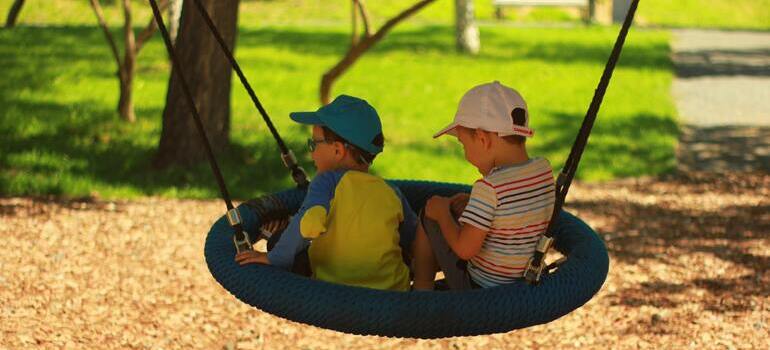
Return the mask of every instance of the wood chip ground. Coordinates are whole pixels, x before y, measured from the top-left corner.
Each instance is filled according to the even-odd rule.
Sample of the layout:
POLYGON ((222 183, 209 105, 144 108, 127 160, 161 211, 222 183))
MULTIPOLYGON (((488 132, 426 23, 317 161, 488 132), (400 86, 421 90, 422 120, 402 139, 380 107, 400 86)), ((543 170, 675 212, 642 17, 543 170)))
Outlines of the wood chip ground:
POLYGON ((126 202, 57 200, 28 198, 0 198, 0 349, 491 349, 568 348, 593 349, 656 349, 665 348, 714 349, 770 349, 770 273, 770 174, 746 174, 728 176, 706 175, 628 180, 599 184, 573 184, 567 208, 588 222, 605 239, 611 254, 610 273, 602 290, 585 306, 552 323, 503 334, 435 340, 396 339, 348 335, 287 321, 246 306, 224 291, 209 274, 203 256, 204 238, 211 223, 223 213, 221 201, 168 200, 152 198, 126 202))

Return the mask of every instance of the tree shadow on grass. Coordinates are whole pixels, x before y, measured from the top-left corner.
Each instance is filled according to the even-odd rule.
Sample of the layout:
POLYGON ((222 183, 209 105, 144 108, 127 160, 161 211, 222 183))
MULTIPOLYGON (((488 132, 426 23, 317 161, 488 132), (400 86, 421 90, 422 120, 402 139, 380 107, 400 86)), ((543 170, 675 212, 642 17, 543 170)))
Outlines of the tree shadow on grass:
MULTIPOLYGON (((139 123, 131 125, 118 120, 116 111, 102 107, 104 103, 81 97, 71 104, 56 98, 41 98, 57 78, 64 74, 84 74, 82 81, 104 77, 104 69, 77 71, 76 65, 100 63, 115 66, 99 27, 63 26, 59 27, 21 27, 0 33, 0 47, 3 79, 0 79, 0 153, 0 195, 48 195, 89 196, 95 187, 128 188, 133 194, 154 195, 177 191, 187 191, 181 196, 218 197, 219 192, 207 161, 190 168, 172 167, 162 171, 155 171, 150 164, 159 136, 161 110, 157 108, 137 108, 139 123), (146 120, 157 120, 157 125, 146 120)), ((235 198, 245 199, 291 185, 291 180, 280 159, 279 151, 267 132, 250 145, 233 143, 228 151, 217 156, 231 195, 235 198)), ((294 149, 301 147, 298 141, 289 139, 287 143, 294 149)), ((303 159, 302 164, 309 169, 309 163, 303 159)), ((82 85, 76 91, 88 91, 82 85)))
MULTIPOLYGON (((612 41, 603 42, 560 39, 550 36, 538 42, 526 37, 514 34, 506 35, 499 31, 486 31, 482 29, 482 42, 485 43, 480 54, 473 58, 480 61, 501 61, 534 60, 557 64, 581 62, 604 65, 612 49, 612 41)), ((324 31, 309 29, 281 28, 262 28, 258 29, 240 29, 237 44, 242 47, 268 46, 303 54, 342 56, 349 49, 350 34, 329 30, 324 31)), ((450 26, 422 26, 418 28, 401 29, 390 33, 374 47, 368 55, 375 55, 396 52, 414 52, 453 56, 458 54, 455 48, 454 37, 454 28, 450 26)), ((651 69, 673 69, 669 56, 670 48, 666 42, 630 42, 625 46, 621 61, 622 65, 651 69)), ((588 31, 585 35, 595 35, 595 31, 588 31)))
MULTIPOLYGON (((156 149, 156 144, 135 141, 142 136, 114 119, 114 110, 97 109, 98 103, 79 105, 80 118, 56 117, 70 115, 73 107, 69 105, 13 100, 0 102, 0 114, 5 114, 5 109, 12 105, 17 116, 28 116, 26 123, 52 123, 35 133, 24 133, 5 123, 0 127, 0 131, 4 136, 0 141, 0 193, 16 195, 52 195, 85 196, 92 195, 92 190, 84 187, 99 185, 115 188, 128 187, 144 195, 158 195, 177 189, 187 190, 193 195, 208 198, 220 196, 208 162, 189 168, 171 167, 162 171, 153 170, 150 163, 156 149), (17 190, 13 182, 28 183, 27 187, 17 190), (81 184, 72 184, 78 180, 81 184)), ((218 161, 231 194, 234 198, 247 199, 263 193, 291 186, 290 178, 281 161, 277 148, 268 134, 251 144, 245 145, 236 143, 231 145, 228 151, 218 155, 218 161)), ((290 148, 298 149, 301 144, 287 139, 290 148)), ((147 111, 151 115, 160 115, 160 110, 147 111)), ((308 168, 308 161, 302 161, 303 165, 308 168)))
MULTIPOLYGON (((581 172, 599 170, 613 177, 632 177, 674 172, 676 159, 674 147, 666 142, 676 140, 679 133, 679 126, 668 117, 651 114, 638 114, 625 117, 602 116, 595 124, 587 145, 582 156, 577 177, 581 178, 581 172)), ((570 152, 583 121, 583 115, 565 113, 554 111, 544 111, 538 122, 536 133, 536 143, 527 144, 529 155, 549 158, 555 171, 559 171, 570 152)), ((439 141, 429 141, 421 142, 413 141, 397 146, 424 154, 427 160, 439 161, 443 158, 450 157, 463 159, 462 147, 448 147, 439 141)))
MULTIPOLYGON (((637 114, 630 116, 619 117, 609 116, 600 116, 595 123, 582 157, 579 168, 584 171, 599 170, 614 177, 625 177, 672 172, 675 168, 676 157, 674 148, 665 142, 678 139, 679 127, 671 118, 652 114, 637 114)), ((571 114, 560 112, 546 111, 538 126, 538 143, 532 147, 532 154, 542 154, 553 160, 551 165, 558 169, 563 165, 554 163, 554 159, 566 159, 575 141, 583 121, 583 115, 571 114)), ((582 171, 578 170, 578 179, 582 171)))
MULTIPOLYGON (((122 135, 110 121, 79 126, 63 127, 53 131, 30 135, 19 135, 2 129, 7 136, 0 141, 0 147, 3 151, 0 157, 0 168, 4 169, 0 174, 0 193, 19 195, 92 195, 91 190, 85 189, 85 193, 71 193, 84 185, 66 184, 61 181, 80 181, 87 185, 107 185, 112 188, 129 187, 145 195, 158 195, 177 189, 189 191, 190 195, 208 198, 220 196, 210 166, 205 162, 189 168, 173 167, 160 171, 151 168, 151 160, 156 150, 156 145, 135 142, 130 135, 122 135), (11 188, 11 181, 25 181, 19 177, 42 182, 20 193, 11 188), (62 179, 62 174, 70 180, 62 179)), ((235 198, 246 199, 264 193, 291 186, 290 178, 280 159, 279 153, 272 139, 266 136, 251 145, 231 144, 228 150, 216 157, 231 195, 235 198)), ((32 114, 47 113, 66 113, 68 106, 62 106, 33 104, 28 106, 18 106, 26 113, 32 114)), ((84 112, 91 116, 111 116, 114 112, 93 110, 84 112)), ((289 141, 289 147, 297 149, 300 144, 289 141)))
MULTIPOLYGON (((57 177, 83 178, 94 183, 137 188, 143 194, 158 194, 180 186, 202 191, 201 196, 216 196, 215 183, 206 163, 190 169, 171 169, 157 173, 148 165, 158 141, 148 139, 159 135, 159 120, 155 131, 137 130, 118 121, 113 110, 102 108, 103 103, 85 101, 71 104, 28 99, 20 95, 20 91, 45 91, 69 64, 114 64, 100 29, 95 26, 61 26, 57 27, 21 27, 0 33, 0 61, 3 65, 3 77, 0 81, 0 129, 9 136, 0 141, 0 160, 3 172, 0 178, 0 192, 7 194, 62 193, 68 191, 57 177), (46 179, 44 187, 19 190, 12 188, 12 178, 46 179), (20 162, 19 157, 37 158, 20 162), (41 155, 55 160, 40 160, 41 155), (33 126, 40 130, 28 131, 33 126)), ((225 177, 235 197, 245 198, 291 185, 271 139, 265 134, 254 145, 234 144, 231 150, 219 156, 225 177), (270 169, 268 173, 258 173, 256 169, 270 169)), ((266 28, 240 30, 238 46, 269 46, 298 52, 319 55, 340 55, 347 49, 348 36, 340 32, 266 28)), ((655 149, 638 149, 620 142, 603 144, 600 149, 587 151, 586 164, 594 163, 616 176, 638 175, 637 170, 645 164, 668 158, 666 153, 657 154, 655 149), (622 166, 613 155, 628 153, 639 160, 637 167, 622 166)), ((372 54, 396 51, 433 51, 444 54, 454 54, 453 33, 450 27, 441 26, 395 31, 374 49, 372 54)), ((582 117, 553 113, 553 120, 543 128, 547 139, 535 148, 534 152, 566 158, 582 117)), ((597 63, 605 61, 608 48, 598 44, 563 41, 553 48, 531 49, 521 57, 566 62, 581 59, 597 63)), ((651 115, 639 115, 626 120, 598 124, 595 136, 609 135, 640 136, 642 128, 657 130, 660 135, 674 132, 670 122, 651 115)), ((504 41, 504 47, 527 46, 523 38, 510 37, 493 32, 489 36, 491 41, 504 41)), ((511 59, 522 53, 511 49, 511 53, 491 53, 478 59, 511 59)), ((139 118, 159 118, 161 110, 145 109, 138 110, 139 118)), ((113 74, 108 70, 91 70, 83 81, 113 74)), ((300 149, 299 141, 288 140, 292 148, 300 149)), ((650 65, 658 61, 645 59, 638 64, 650 65)), ((310 169, 309 162, 304 161, 305 168, 310 169)))

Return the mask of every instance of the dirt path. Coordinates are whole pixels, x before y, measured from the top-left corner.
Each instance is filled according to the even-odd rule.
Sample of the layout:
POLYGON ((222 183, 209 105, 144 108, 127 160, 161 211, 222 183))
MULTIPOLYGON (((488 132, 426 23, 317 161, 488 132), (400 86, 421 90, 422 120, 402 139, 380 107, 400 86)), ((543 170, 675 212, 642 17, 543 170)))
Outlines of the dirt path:
POLYGON ((722 172, 737 171, 762 171, 770 173, 770 32, 750 32, 684 29, 674 31, 673 58, 677 73, 672 89, 681 121, 684 125, 678 153, 680 168, 685 171, 697 170, 722 172))
POLYGON ((208 273, 202 253, 206 229, 220 213, 223 205, 217 201, 164 201, 153 199, 114 203, 53 202, 21 198, 0 199, 0 349, 297 349, 393 349, 524 349, 533 347, 594 349, 627 348, 770 349, 770 272, 770 175, 733 177, 699 177, 628 181, 599 185, 576 184, 571 191, 570 209, 589 223, 606 239, 611 255, 610 275, 603 289, 584 307, 550 324, 504 334, 427 341, 354 336, 293 323, 247 307, 225 292, 208 273))

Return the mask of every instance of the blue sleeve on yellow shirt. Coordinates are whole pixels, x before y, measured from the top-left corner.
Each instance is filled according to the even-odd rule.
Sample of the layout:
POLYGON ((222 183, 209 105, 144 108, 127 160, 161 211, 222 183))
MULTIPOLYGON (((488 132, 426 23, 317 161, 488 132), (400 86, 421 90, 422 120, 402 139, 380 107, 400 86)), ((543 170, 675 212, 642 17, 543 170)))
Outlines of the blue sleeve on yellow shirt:
POLYGON ((407 200, 400 190, 395 186, 391 185, 391 186, 400 199, 403 213, 403 221, 400 223, 399 228, 400 239, 399 244, 402 249, 406 249, 406 251, 411 251, 411 245, 415 237, 418 223, 417 215, 415 213, 412 209, 407 200))
POLYGON ((303 224, 303 219, 308 210, 313 217, 307 217, 314 221, 321 220, 317 217, 322 211, 328 213, 337 185, 346 172, 345 170, 322 172, 313 179, 309 185, 308 190, 302 205, 298 211, 291 219, 289 224, 274 247, 268 254, 268 258, 272 266, 273 265, 287 270, 291 270, 296 255, 309 246, 310 240, 304 237, 302 230, 303 226, 307 229, 308 227, 315 228, 322 223, 314 222, 309 222, 307 219, 303 224))

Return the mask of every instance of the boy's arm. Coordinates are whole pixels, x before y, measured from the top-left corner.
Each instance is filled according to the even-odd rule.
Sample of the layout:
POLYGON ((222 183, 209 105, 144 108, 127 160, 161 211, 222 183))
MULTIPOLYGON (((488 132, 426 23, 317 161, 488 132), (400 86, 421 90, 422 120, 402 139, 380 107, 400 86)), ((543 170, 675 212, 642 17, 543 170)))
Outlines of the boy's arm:
MULTIPOLYGON (((451 199, 440 197, 432 204, 439 210, 434 210, 435 219, 439 224, 447 242, 458 257, 467 260, 476 255, 481 248, 493 221, 497 205, 497 197, 494 188, 484 180, 479 180, 473 186, 466 206, 459 219, 459 226, 451 216, 451 199)), ((434 197, 429 202, 434 202, 434 197)))
POLYGON ((316 176, 310 184, 306 196, 300 209, 292 218, 289 224, 274 247, 267 255, 267 259, 270 264, 286 269, 292 268, 296 254, 308 247, 310 239, 317 237, 326 230, 327 213, 337 184, 344 173, 334 172, 324 172, 316 176))
POLYGON ((299 231, 302 237, 306 239, 312 239, 316 238, 326 231, 326 227, 328 216, 328 212, 335 193, 336 187, 340 180, 344 175, 346 171, 327 171, 317 175, 309 185, 308 191, 302 206, 302 214, 298 213, 299 218, 299 231))
POLYGON ((436 220, 447 243, 457 256, 461 259, 468 260, 478 253, 488 232, 472 225, 464 224, 458 224, 452 216, 450 211, 451 201, 449 198, 441 197, 434 197, 429 200, 427 205, 431 209, 427 209, 426 214, 431 210, 432 219, 436 220))
POLYGON ((414 240, 418 223, 418 219, 417 216, 411 207, 403 193, 395 186, 391 185, 391 186, 400 199, 402 207, 403 217, 398 229, 399 233, 399 246, 407 251, 411 251, 411 246, 414 240))
POLYGON ((299 230, 299 222, 302 214, 298 212, 295 216, 292 217, 289 224, 280 237, 273 248, 267 254, 267 264, 276 266, 286 270, 291 270, 294 264, 295 256, 309 246, 309 242, 301 237, 299 230))

